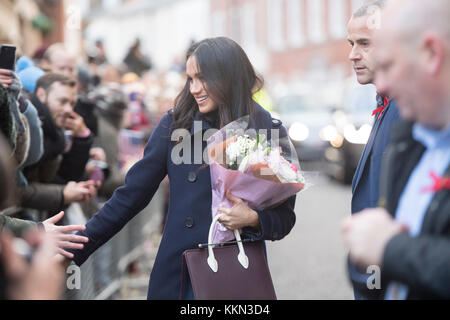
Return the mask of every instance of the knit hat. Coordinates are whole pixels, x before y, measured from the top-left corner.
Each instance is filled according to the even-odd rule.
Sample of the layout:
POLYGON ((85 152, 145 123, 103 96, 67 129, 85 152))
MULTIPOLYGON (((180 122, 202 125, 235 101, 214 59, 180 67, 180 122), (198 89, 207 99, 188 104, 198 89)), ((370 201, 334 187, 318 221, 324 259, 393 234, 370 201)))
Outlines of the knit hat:
POLYGON ((33 66, 29 66, 29 67, 22 70, 18 72, 18 75, 21 81, 24 88, 30 92, 34 92, 35 90, 36 85, 37 81, 46 73, 43 70, 37 67, 33 66))
POLYGON ((26 56, 23 56, 19 58, 16 63, 16 72, 21 72, 21 71, 26 69, 35 65, 32 59, 31 59, 26 56))

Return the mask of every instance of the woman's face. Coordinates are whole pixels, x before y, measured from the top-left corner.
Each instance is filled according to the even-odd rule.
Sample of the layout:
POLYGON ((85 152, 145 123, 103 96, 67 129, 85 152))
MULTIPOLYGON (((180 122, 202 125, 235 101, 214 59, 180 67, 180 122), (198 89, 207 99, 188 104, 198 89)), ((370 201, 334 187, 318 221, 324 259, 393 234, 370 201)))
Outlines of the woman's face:
POLYGON ((217 109, 217 105, 208 94, 206 87, 206 83, 204 81, 203 76, 201 72, 198 67, 196 58, 193 54, 187 61, 186 66, 186 71, 188 79, 190 86, 190 91, 197 103, 199 108, 200 112, 205 114, 213 111, 217 109))

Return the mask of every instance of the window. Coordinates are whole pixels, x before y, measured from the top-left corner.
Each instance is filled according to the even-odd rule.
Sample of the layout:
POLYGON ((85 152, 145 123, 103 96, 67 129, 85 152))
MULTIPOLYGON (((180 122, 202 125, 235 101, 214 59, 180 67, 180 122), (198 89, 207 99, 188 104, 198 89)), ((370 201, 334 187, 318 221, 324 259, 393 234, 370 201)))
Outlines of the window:
POLYGON ((305 42, 304 29, 303 24, 304 0, 287 0, 286 5, 287 27, 287 41, 290 46, 296 48, 301 47, 305 42))
POLYGON ((213 36, 226 36, 226 17, 224 12, 222 11, 217 11, 212 14, 211 20, 211 24, 212 32, 213 36))
POLYGON ((268 0, 267 6, 268 12, 268 40, 269 46, 272 50, 276 51, 280 51, 284 49, 285 43, 284 45, 283 22, 283 0, 268 0))
POLYGON ((323 0, 308 0, 308 13, 307 17, 308 21, 308 35, 311 42, 316 43, 321 43, 325 41, 324 22, 324 4, 323 0))
POLYGON ((256 37, 257 33, 256 28, 256 16, 255 7, 254 3, 245 3, 241 8, 241 36, 242 44, 246 47, 252 46, 256 45, 256 37))
POLYGON ((346 0, 328 0, 329 10, 329 31, 332 38, 337 39, 343 39, 346 35, 346 0))
POLYGON ((230 29, 230 37, 234 40, 239 43, 241 41, 240 36, 241 36, 240 32, 241 28, 240 23, 240 10, 238 7, 234 6, 230 9, 230 24, 231 22, 230 29))

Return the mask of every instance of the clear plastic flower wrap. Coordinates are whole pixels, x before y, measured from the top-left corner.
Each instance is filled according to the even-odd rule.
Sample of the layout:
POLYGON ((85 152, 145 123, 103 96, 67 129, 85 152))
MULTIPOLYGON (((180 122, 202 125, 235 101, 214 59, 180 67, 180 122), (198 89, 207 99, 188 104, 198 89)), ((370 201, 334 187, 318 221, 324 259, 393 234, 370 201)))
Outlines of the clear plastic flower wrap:
MULTIPOLYGON (((226 198, 226 192, 228 191, 235 196, 242 199, 252 210, 259 211, 278 206, 290 197, 305 189, 306 182, 300 166, 296 152, 285 131, 280 129, 262 130, 249 129, 249 117, 245 116, 227 125, 209 138, 207 146, 211 177, 212 195, 212 217, 217 216, 219 207, 231 208, 234 204, 226 198)), ((213 234, 213 243, 219 243, 234 240, 234 233, 218 223, 213 234)))

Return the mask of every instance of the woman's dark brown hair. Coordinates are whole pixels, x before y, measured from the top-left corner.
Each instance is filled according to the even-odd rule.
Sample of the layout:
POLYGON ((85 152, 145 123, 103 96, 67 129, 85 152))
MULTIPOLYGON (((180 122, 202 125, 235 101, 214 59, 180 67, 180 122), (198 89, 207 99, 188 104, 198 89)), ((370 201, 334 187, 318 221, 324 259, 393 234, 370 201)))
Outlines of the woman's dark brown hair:
MULTIPOLYGON (((256 73, 245 52, 237 43, 230 39, 223 37, 205 39, 196 43, 191 46, 187 53, 187 59, 195 55, 198 68, 202 75, 206 90, 209 96, 218 106, 216 120, 217 124, 220 128, 235 120, 247 115, 252 115, 255 107, 255 103, 252 98, 254 92, 262 88, 263 84, 263 80, 256 73)), ((191 128, 195 115, 198 111, 198 106, 190 91, 190 84, 188 79, 183 89, 176 99, 173 115, 174 123, 174 129, 183 128, 188 130, 191 128)))

